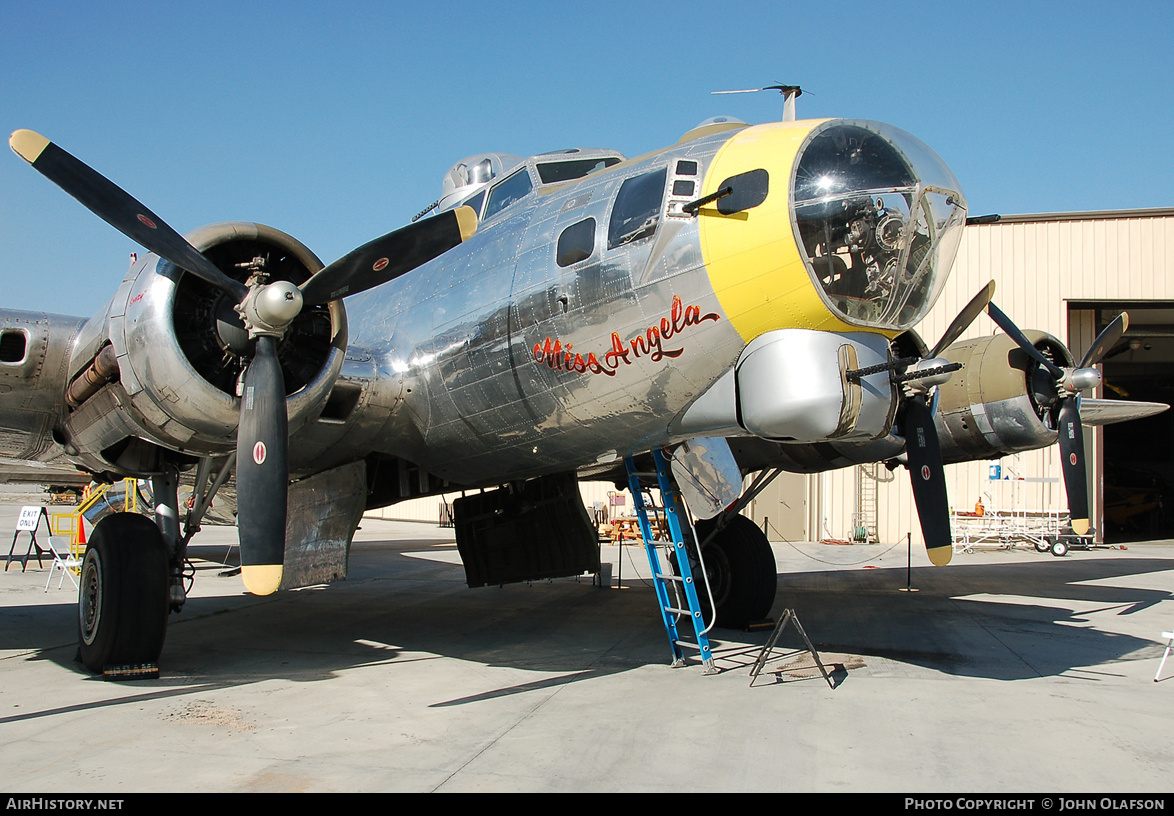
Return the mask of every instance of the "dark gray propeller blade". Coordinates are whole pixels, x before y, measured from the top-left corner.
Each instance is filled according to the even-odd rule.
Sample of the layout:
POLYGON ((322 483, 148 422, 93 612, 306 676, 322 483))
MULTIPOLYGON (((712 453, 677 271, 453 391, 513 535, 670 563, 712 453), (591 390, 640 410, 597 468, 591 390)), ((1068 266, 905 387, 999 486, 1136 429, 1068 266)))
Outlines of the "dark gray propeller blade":
POLYGON ((934 347, 927 355, 932 358, 937 357, 965 332, 982 311, 986 309, 992 298, 995 290, 995 283, 992 279, 984 288, 980 290, 956 317, 934 347))
POLYGON ((996 305, 991 302, 988 311, 993 320, 1015 343, 1049 371, 1056 382, 1057 398, 1060 404, 1057 421, 1062 470, 1072 529, 1076 535, 1086 535, 1090 528, 1085 457, 1082 426, 1079 410, 1080 389, 1099 383, 1099 373, 1090 371, 1121 338, 1128 326, 1128 314, 1122 313, 1099 334, 1085 354, 1079 366, 1073 369, 1064 369, 1049 361, 996 305), (1090 374, 1095 374, 1097 378, 1089 380, 1090 374))
POLYGON ((468 239, 476 230, 477 218, 473 208, 463 206, 405 226, 359 247, 324 268, 301 286, 303 300, 308 305, 315 305, 362 292, 398 277, 439 256, 468 239))
POLYGON ((1081 368, 1091 367, 1099 363, 1103 358, 1119 341, 1128 327, 1129 322, 1127 313, 1122 312, 1097 337, 1084 356, 1079 366, 1081 368))
POLYGON ((1087 480, 1084 453, 1083 432, 1079 414, 1078 399, 1075 395, 1062 400, 1058 418, 1059 445, 1061 453, 1061 462, 1071 523, 1075 534, 1082 535, 1088 532, 1090 525, 1087 496, 1087 480))
POLYGON ((113 227, 145 248, 224 291, 240 301, 248 291, 245 285, 227 276, 177 232, 141 203, 103 176, 41 135, 29 130, 17 130, 10 138, 10 147, 35 169, 113 227))
MULTIPOLYGON (((935 379, 922 378, 922 384, 915 387, 905 400, 903 425, 907 462, 916 506, 928 554, 932 563, 941 567, 952 560, 953 545, 946 486, 939 439, 926 394, 935 379)), ((935 359, 963 333, 989 304, 996 285, 992 280, 977 293, 956 317, 939 340, 923 359, 925 365, 946 362, 935 359)), ((952 370, 944 366, 934 366, 926 373, 952 370)))
POLYGON ((1063 370, 1045 357, 1028 339, 1009 317, 998 308, 994 303, 989 303, 988 314, 997 325, 1020 347, 1055 377, 1063 377, 1063 370))
POLYGON ((237 443, 236 477, 238 495, 245 499, 238 502, 238 522, 242 576, 247 589, 257 595, 272 594, 279 586, 282 578, 287 508, 288 464, 288 437, 284 382, 276 351, 277 339, 264 335, 257 338, 255 356, 244 373, 237 443))
POLYGON ((932 414, 923 395, 915 395, 906 399, 904 426, 907 459, 915 501, 928 555, 933 565, 944 566, 952 559, 953 545, 946 488, 940 446, 932 414))

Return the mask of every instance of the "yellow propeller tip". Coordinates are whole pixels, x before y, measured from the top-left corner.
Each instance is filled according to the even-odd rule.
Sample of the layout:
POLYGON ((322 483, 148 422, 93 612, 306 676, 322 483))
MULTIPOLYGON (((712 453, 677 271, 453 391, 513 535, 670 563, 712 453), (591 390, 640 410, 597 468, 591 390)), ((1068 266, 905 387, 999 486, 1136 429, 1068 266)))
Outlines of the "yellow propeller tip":
POLYGON ((242 577, 247 591, 254 595, 263 596, 273 594, 279 587, 282 579, 283 571, 282 565, 252 565, 250 566, 242 566, 242 577))
POLYGON ((31 164, 37 160, 49 142, 45 137, 31 130, 22 129, 14 132, 10 138, 10 147, 19 156, 31 164))
POLYGON ((936 566, 944 566, 949 564, 952 559, 953 551, 952 545, 939 547, 929 548, 926 549, 932 564, 936 566))
POLYGON ((455 211, 462 242, 468 240, 475 232, 478 225, 478 221, 476 213, 471 207, 465 206, 460 206, 455 211))

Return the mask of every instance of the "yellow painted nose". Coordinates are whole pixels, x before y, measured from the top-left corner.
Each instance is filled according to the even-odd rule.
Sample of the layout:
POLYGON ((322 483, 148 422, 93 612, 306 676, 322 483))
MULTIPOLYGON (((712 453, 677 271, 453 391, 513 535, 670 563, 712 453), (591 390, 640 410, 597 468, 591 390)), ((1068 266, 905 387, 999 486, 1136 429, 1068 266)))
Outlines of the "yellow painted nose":
POLYGON ((731 178, 757 170, 767 170, 768 193, 760 205, 723 215, 720 199, 700 209, 700 243, 710 282, 727 316, 745 342, 774 329, 789 328, 836 331, 859 331, 835 317, 823 303, 808 272, 793 230, 790 208, 790 187, 797 155, 811 131, 826 120, 803 120, 754 126, 738 132, 718 151, 703 180, 702 196, 721 190, 731 178))

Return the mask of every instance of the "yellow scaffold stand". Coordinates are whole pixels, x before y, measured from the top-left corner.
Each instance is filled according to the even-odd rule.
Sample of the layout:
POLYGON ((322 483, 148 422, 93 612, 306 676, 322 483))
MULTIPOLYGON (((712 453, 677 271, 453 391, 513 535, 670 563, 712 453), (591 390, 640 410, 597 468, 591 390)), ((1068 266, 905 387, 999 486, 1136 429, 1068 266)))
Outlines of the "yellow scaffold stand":
MULTIPOLYGON (((75 575, 80 574, 80 567, 87 546, 84 514, 96 506, 118 482, 102 485, 92 483, 84 488, 78 505, 70 512, 57 512, 49 514, 50 535, 69 539, 70 571, 75 575)), ((123 487, 122 510, 126 512, 139 512, 139 492, 136 479, 128 478, 121 481, 123 487)), ((111 506, 119 503, 117 497, 111 506)))

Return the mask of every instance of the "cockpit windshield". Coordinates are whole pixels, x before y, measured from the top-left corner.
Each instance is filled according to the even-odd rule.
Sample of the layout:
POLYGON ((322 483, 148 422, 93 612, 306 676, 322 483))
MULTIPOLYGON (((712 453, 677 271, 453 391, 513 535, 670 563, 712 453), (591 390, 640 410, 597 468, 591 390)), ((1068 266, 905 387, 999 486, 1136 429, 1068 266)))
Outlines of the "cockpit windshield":
POLYGON ((910 134, 884 124, 838 120, 814 129, 797 162, 792 186, 794 225, 805 253, 805 260, 827 304, 848 323, 904 330, 918 322, 933 305, 955 256, 967 209, 956 178, 933 151, 910 134))

